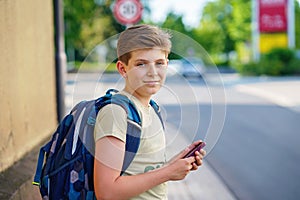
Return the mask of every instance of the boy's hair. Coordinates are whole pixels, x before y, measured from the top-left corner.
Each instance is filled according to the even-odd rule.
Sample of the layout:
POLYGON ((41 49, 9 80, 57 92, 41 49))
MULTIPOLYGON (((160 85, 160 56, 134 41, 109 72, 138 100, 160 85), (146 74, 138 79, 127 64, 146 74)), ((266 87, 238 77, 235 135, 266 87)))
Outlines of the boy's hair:
POLYGON ((143 24, 141 25, 136 25, 129 28, 122 32, 119 37, 117 45, 117 51, 118 59, 123 62, 127 65, 129 60, 131 57, 131 52, 137 50, 143 49, 158 48, 166 52, 166 56, 170 53, 171 47, 171 40, 170 42, 171 35, 167 32, 157 27, 152 25, 143 24))

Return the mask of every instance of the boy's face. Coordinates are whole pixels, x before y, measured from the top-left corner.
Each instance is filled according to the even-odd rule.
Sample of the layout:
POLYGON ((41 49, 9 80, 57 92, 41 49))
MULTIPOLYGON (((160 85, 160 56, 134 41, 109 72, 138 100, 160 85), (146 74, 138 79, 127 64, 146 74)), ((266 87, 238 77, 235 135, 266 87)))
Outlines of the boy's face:
POLYGON ((126 80, 126 84, 125 88, 134 95, 138 97, 144 97, 148 98, 152 95, 158 92, 158 91, 164 83, 166 76, 167 67, 168 61, 166 52, 159 49, 141 49, 143 50, 138 50, 131 52, 131 57, 128 62, 128 65, 124 65, 126 72, 125 78, 126 80))

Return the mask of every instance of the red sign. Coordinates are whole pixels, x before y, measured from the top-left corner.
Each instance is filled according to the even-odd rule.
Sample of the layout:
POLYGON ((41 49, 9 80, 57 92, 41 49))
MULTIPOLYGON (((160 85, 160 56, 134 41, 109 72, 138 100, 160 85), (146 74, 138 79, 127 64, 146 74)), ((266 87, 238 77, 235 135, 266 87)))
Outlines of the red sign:
POLYGON ((139 0, 119 0, 115 3, 113 11, 115 17, 118 22, 124 25, 128 25, 137 23, 141 18, 142 14, 143 7, 139 0))
POLYGON ((287 4, 287 0, 259 0, 259 28, 260 32, 286 32, 287 30, 287 9, 288 5, 287 4))

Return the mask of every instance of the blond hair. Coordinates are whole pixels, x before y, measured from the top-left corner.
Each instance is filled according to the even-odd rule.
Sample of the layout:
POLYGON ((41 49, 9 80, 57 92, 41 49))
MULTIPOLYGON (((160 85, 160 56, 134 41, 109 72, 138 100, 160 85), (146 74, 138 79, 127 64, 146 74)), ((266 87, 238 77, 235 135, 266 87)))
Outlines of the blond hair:
POLYGON ((171 49, 171 40, 170 42, 171 35, 167 32, 157 27, 152 25, 143 24, 141 25, 136 25, 129 28, 122 32, 119 37, 117 45, 117 51, 118 59, 128 65, 128 61, 131 57, 131 52, 137 50, 145 49, 158 48, 166 52, 166 56, 170 53, 171 49))

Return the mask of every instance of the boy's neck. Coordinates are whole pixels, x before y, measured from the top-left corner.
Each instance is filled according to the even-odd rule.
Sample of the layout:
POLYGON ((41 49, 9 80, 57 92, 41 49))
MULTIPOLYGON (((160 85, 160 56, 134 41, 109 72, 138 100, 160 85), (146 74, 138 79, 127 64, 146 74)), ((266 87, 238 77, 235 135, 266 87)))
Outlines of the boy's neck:
POLYGON ((148 107, 149 105, 149 101, 150 103, 151 96, 147 97, 139 95, 136 91, 133 91, 126 87, 124 89, 125 93, 126 92, 138 99, 143 106, 148 107))

